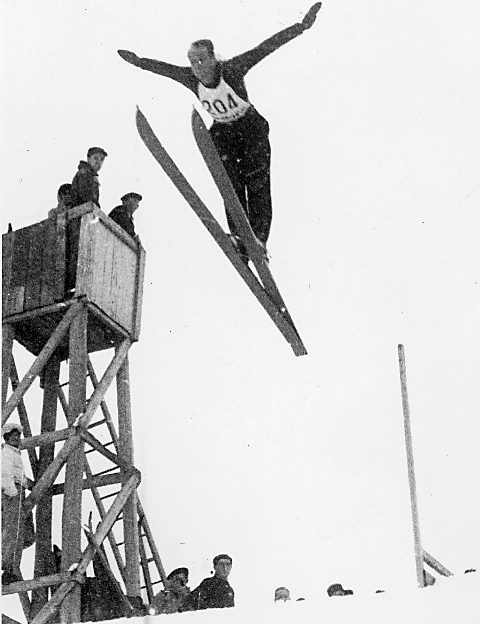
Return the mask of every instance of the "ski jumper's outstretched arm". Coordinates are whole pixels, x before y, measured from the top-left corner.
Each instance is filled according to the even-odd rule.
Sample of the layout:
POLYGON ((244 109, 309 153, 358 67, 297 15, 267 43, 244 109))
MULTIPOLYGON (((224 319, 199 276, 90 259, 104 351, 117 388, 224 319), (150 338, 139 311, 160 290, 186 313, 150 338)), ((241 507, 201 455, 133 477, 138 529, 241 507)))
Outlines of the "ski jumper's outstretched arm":
POLYGON ((317 14, 321 7, 322 3, 318 2, 313 5, 306 14, 302 21, 282 30, 264 41, 254 48, 231 59, 231 63, 238 68, 245 74, 255 65, 277 49, 290 41, 300 35, 314 24, 317 14))
POLYGON ((126 50, 118 50, 118 54, 126 61, 137 67, 172 79, 182 84, 188 88, 194 91, 198 81, 195 79, 189 66, 180 66, 153 59, 139 57, 133 52, 126 50))

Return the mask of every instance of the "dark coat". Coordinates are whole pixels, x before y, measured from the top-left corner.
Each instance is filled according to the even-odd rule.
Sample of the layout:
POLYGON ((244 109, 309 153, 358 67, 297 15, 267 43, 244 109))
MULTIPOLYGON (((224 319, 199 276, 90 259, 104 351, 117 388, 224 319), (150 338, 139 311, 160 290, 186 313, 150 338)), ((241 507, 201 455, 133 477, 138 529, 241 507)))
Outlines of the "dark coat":
POLYGON ((108 216, 118 224, 125 231, 132 237, 135 237, 135 229, 134 224, 133 217, 123 205, 121 205, 116 207, 110 212, 108 216))
POLYGON ((90 201, 100 207, 99 200, 99 183, 97 174, 88 162, 84 161, 80 161, 77 172, 72 181, 72 194, 74 198, 74 205, 77 206, 90 201))
POLYGON ((198 587, 191 591, 189 595, 180 609, 180 611, 185 611, 200 610, 214 608, 223 608, 234 607, 234 591, 227 580, 223 580, 216 576, 212 576, 203 580, 198 587))

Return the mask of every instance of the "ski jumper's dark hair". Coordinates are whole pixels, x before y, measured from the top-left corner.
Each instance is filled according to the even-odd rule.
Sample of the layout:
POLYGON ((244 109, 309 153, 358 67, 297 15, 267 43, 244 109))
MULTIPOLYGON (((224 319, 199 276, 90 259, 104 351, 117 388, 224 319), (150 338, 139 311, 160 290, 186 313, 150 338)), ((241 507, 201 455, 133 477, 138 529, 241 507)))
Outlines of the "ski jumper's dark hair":
POLYGON ((206 48, 210 56, 214 56, 214 45, 212 41, 208 39, 202 39, 192 42, 191 47, 202 47, 206 48))

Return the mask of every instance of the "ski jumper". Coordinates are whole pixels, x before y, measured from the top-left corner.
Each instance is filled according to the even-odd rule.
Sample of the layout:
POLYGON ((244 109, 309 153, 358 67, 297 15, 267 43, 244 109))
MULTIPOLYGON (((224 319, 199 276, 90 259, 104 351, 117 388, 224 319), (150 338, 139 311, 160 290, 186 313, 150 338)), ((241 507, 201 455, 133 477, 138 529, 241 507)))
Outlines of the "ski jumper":
MULTIPOLYGON (((175 80, 193 91, 213 120, 210 132, 212 138, 247 216, 253 231, 259 240, 266 244, 268 238, 272 219, 272 207, 270 187, 270 159, 269 126, 267 121, 250 103, 245 85, 244 78, 248 71, 269 54, 304 32, 304 24, 298 23, 279 32, 252 49, 226 61, 218 61, 216 80, 212 85, 205 86, 195 76, 190 66, 178 66, 149 58, 136 58, 134 65, 138 67, 175 80)), ((231 232, 235 235, 235 228, 227 212, 227 219, 231 232)))

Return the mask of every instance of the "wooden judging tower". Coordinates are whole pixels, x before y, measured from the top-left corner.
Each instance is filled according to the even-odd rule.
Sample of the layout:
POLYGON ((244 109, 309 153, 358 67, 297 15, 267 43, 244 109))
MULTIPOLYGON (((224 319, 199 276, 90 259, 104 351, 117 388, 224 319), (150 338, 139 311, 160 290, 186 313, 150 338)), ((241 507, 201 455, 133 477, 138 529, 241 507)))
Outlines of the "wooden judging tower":
POLYGON ((140 243, 133 239, 93 204, 87 203, 28 227, 3 235, 3 262, 2 425, 17 411, 24 431, 21 448, 27 449, 34 483, 23 504, 25 514, 34 509, 36 532, 34 578, 2 586, 3 594, 18 593, 27 621, 40 624, 59 617, 62 622, 81 622, 81 590, 88 564, 99 554, 105 563, 107 541, 120 579, 107 567, 127 615, 135 614, 130 599, 152 601, 154 584, 165 582, 165 573, 146 518, 136 492, 141 477, 133 462, 128 355, 131 344, 139 339, 145 253, 140 243), (61 501, 61 569, 49 568, 54 534, 57 539, 60 522, 54 527, 54 511, 59 496, 61 501), (24 377, 19 378, 13 352, 14 340, 36 357, 24 377), (24 398, 38 375, 43 393, 41 409, 29 417, 24 398), (87 494, 98 514, 98 524, 88 533, 88 540, 82 539, 87 494), (89 353, 111 350, 112 357, 101 378, 97 378, 89 353), (104 400, 105 393, 116 379, 117 417, 116 423, 104 400), (57 422, 57 405, 62 407, 67 422, 57 422), (61 384, 61 370, 66 372, 67 380, 61 384))

